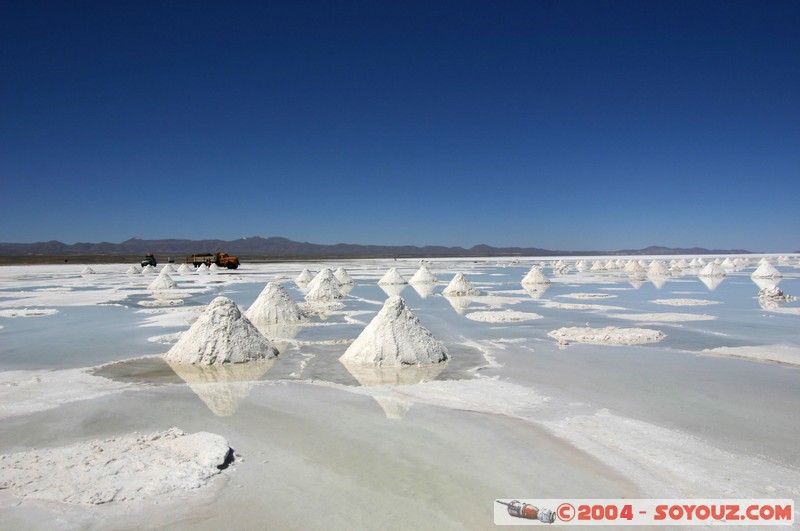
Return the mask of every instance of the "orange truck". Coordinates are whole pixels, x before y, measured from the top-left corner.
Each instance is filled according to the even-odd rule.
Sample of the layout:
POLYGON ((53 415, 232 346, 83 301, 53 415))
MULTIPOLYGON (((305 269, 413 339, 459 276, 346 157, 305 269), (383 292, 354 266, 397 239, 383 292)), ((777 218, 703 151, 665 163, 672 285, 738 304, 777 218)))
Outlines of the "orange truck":
POLYGON ((214 254, 210 253, 196 254, 186 258, 186 263, 191 263, 196 267, 197 267, 203 264, 209 265, 213 263, 222 268, 233 269, 237 269, 240 264, 239 260, 236 256, 231 256, 226 253, 218 252, 214 254))

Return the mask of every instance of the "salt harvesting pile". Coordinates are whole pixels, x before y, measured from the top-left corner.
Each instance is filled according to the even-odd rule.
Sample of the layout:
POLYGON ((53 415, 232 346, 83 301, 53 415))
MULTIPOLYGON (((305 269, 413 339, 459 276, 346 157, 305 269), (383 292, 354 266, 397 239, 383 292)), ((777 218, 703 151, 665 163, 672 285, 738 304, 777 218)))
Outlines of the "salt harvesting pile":
POLYGON ((208 273, 209 271, 209 267, 204 263, 197 267, 196 272, 200 274, 208 273))
POLYGON ((334 274, 331 269, 327 268, 323 268, 307 285, 308 290, 313 290, 317 288, 320 284, 324 282, 328 282, 338 288, 342 288, 342 284, 339 281, 334 274))
POLYGON ((0 456, 0 468, 2 475, 0 490, 8 489, 18 496, 45 501, 87 506, 154 498, 161 500, 166 496, 199 488, 209 483, 232 460, 233 452, 226 440, 218 435, 206 432, 188 434, 175 427, 162 432, 146 434, 134 434, 52 448, 44 448, 0 456))
POLYGON ((162 268, 161 273, 170 273, 175 271, 174 267, 169 263, 168 263, 162 268))
POLYGON ((304 299, 310 302, 325 302, 341 300, 345 298, 345 294, 340 289, 341 285, 329 269, 324 269, 313 279, 312 283, 308 283, 309 289, 304 299))
POLYGON ((590 269, 592 271, 603 271, 607 269, 606 265, 600 260, 595 260, 592 264, 592 265, 590 269))
POLYGON ((178 268, 177 272, 180 273, 194 272, 194 267, 188 263, 184 263, 178 268))
POLYGON ((314 279, 314 275, 307 269, 303 269, 303 270, 295 279, 295 283, 302 285, 308 284, 310 282, 314 279))
POLYGON ((278 351, 241 312, 235 303, 227 297, 219 296, 212 301, 200 316, 164 356, 165 360, 184 364, 215 365, 227 363, 240 363, 277 357, 278 351))
POLYGON ((662 277, 670 275, 670 271, 664 262, 659 260, 654 260, 650 265, 647 272, 648 276, 655 277, 662 277))
POLYGON ((529 285, 550 284, 550 281, 545 275, 541 268, 537 266, 533 266, 529 272, 525 276, 521 282, 522 286, 529 285))
POLYGON ((247 318, 258 328, 264 325, 279 324, 289 324, 301 322, 305 317, 303 313, 295 302, 280 284, 275 282, 269 282, 261 292, 257 298, 246 312, 247 318))
POLYGON ((95 272, 90 266, 86 266, 81 272, 82 275, 88 275, 95 274, 95 272))
POLYGON ((579 327, 564 327, 547 333, 549 337, 557 340, 561 344, 566 344, 571 341, 583 343, 623 345, 636 345, 657 342, 664 338, 665 334, 657 330, 640 328, 627 328, 609 327, 601 328, 579 327))
POLYGON ((142 274, 153 274, 156 272, 156 268, 150 264, 148 264, 142 268, 142 274))
POLYGON ((425 264, 421 264, 420 268, 418 269, 409 281, 409 283, 413 285, 416 284, 435 284, 438 280, 436 276, 431 272, 425 264))
POLYGON ((480 291, 472 285, 472 284, 463 273, 457 273, 444 290, 442 295, 449 296, 460 296, 479 295, 480 291))
POLYGON ((646 271, 646 270, 638 261, 630 259, 624 266, 623 271, 627 273, 642 273, 646 271))
POLYGON ((219 266, 215 263, 212 263, 208 268, 209 271, 215 273, 219 271, 220 270, 219 266))
POLYGON ((726 276, 726 273, 722 267, 712 262, 708 262, 699 273, 698 276, 703 277, 722 277, 726 276))
POLYGON ((339 267, 334 273, 334 275, 339 282, 343 285, 354 285, 355 281, 343 267, 339 267))
POLYGON ((141 274, 142 271, 140 267, 136 265, 131 265, 126 272, 126 274, 131 275, 135 275, 141 274))
POLYGON ((432 333, 423 326, 399 296, 394 296, 386 300, 383 307, 340 358, 341 363, 357 365, 372 365, 386 367, 396 367, 404 365, 414 365, 437 364, 448 360, 448 353, 443 344, 434 337, 432 333))
POLYGON ((751 275, 752 278, 781 278, 782 276, 778 269, 771 264, 767 261, 763 261, 758 267, 751 275))
POLYGON ((177 283, 166 272, 162 271, 156 279, 152 281, 148 287, 149 290, 154 291, 177 289, 178 287, 177 283))
POLYGON ((393 267, 379 280, 378 285, 398 285, 407 284, 407 282, 397 269, 393 267))

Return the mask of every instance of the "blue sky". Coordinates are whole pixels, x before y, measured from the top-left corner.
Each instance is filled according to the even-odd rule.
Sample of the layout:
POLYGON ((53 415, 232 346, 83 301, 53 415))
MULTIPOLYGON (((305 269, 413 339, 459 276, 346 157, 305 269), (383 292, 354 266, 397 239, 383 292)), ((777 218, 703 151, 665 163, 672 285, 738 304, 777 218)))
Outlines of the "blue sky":
POLYGON ((800 2, 604 1, 383 2, 0 2, 0 123, 0 241, 122 241, 129 238, 235 238, 260 235, 323 243, 515 245, 569 250, 634 248, 655 245, 787 251, 800 249, 800 47, 800 2))

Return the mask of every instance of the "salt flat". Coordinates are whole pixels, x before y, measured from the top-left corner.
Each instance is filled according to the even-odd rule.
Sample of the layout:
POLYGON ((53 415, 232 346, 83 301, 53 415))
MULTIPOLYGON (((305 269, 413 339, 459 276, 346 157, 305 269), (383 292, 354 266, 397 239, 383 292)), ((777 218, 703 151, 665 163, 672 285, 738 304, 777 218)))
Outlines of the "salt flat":
MULTIPOLYGON (((228 468, 168 497, 143 495, 96 505, 26 495, 26 489, 0 490, 0 521, 10 528, 254 528, 398 528, 484 529, 492 525, 494 498, 727 497, 797 498, 800 493, 800 426, 793 420, 800 406, 796 301, 764 308, 757 298, 759 287, 750 277, 758 261, 710 281, 688 266, 680 275, 649 280, 620 270, 576 271, 574 257, 552 271, 555 259, 432 259, 425 263, 438 282, 428 287, 392 285, 425 328, 448 349, 450 360, 431 369, 358 369, 338 361, 389 297, 377 283, 393 267, 407 280, 419 270, 419 260, 377 260, 244 265, 237 271, 169 273, 177 285, 166 299, 148 287, 158 276, 127 274, 129 264, 90 265, 96 273, 82 276, 83 265, 13 266, 0 269, 0 455, 68 447, 178 428, 188 434, 206 432, 220 436, 235 450, 236 459, 228 468), (225 295, 246 311, 269 282, 279 282, 309 317, 291 326, 263 327, 281 354, 257 370, 230 368, 185 372, 160 360, 215 296, 225 295), (560 343, 547 335, 561 328, 630 328, 632 319, 664 334, 660 342, 642 345, 560 343), (340 300, 305 302, 309 287, 293 282, 305 268, 313 273, 343 267, 355 283, 340 300), (446 298, 441 292, 459 272, 476 288, 468 297, 446 298), (520 283, 533 265, 542 266, 551 283, 541 290, 524 290, 520 283), (665 314, 662 305, 701 306, 702 313, 665 314), (608 299, 613 291, 613 305, 562 303, 563 298, 608 299), (161 303, 181 299, 180 307, 161 303)), ((781 290, 790 295, 800 294, 800 271, 796 257, 779 265, 781 290)))

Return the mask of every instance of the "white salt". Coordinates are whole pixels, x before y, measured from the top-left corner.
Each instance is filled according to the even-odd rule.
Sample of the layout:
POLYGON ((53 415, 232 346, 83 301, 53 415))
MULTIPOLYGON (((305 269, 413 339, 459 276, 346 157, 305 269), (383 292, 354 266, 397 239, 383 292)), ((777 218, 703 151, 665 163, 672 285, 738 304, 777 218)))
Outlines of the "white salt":
POLYGON ((247 311, 246 315, 255 326, 260 328, 263 325, 291 323, 296 323, 304 320, 304 315, 296 303, 279 283, 269 282, 262 291, 247 311))
POLYGON ((90 266, 86 266, 81 272, 81 274, 86 275, 95 274, 95 272, 90 266))
POLYGON ((126 273, 129 275, 140 274, 142 272, 140 267, 135 265, 131 265, 128 269, 126 273))
POLYGON ((339 282, 343 285, 352 285, 356 283, 349 274, 343 267, 339 267, 334 273, 334 275, 339 282))
POLYGON ((394 285, 407 284, 407 282, 397 269, 393 267, 379 280, 378 285, 394 285))
POLYGON ((447 350, 441 342, 434 338, 431 332, 424 327, 399 296, 388 298, 383 307, 340 358, 345 364, 391 366, 430 364, 444 362, 449 358, 447 350))
POLYGON ((726 276, 726 272, 718 265, 710 261, 700 272, 697 276, 704 277, 722 277, 726 276))
POLYGON ((170 361, 203 365, 230 363, 237 363, 277 357, 278 352, 273 346, 241 312, 234 302, 226 297, 221 296, 214 299, 189 329, 163 358, 170 361))
POLYGON ((438 280, 436 276, 431 272, 425 264, 422 264, 409 281, 410 284, 435 284, 438 280))
POLYGON ((309 290, 304 299, 310 302, 319 302, 334 301, 344 299, 345 295, 341 290, 341 285, 329 269, 324 269, 312 280, 316 281, 309 284, 309 290))
POLYGON ((782 275, 777 268, 776 268, 768 262, 765 262, 760 264, 756 270, 751 274, 751 277, 756 278, 781 278, 782 275))
POLYGON ((314 276, 306 267, 295 279, 296 284, 306 284, 312 281, 314 276))
POLYGON ((458 296, 479 295, 480 293, 478 289, 473 286, 463 273, 457 273, 444 290, 442 295, 449 296, 458 296))
POLYGON ((546 277, 542 269, 534 265, 526 275, 521 282, 522 285, 550 284, 550 280, 546 277))
POLYGON ((343 286, 335 276, 333 272, 330 268, 324 268, 308 283, 307 287, 309 291, 314 290, 322 283, 329 283, 339 289, 343 286))
POLYGON ((177 283, 165 272, 162 271, 159 275, 147 288, 152 291, 164 290, 177 289, 178 287, 177 283))

